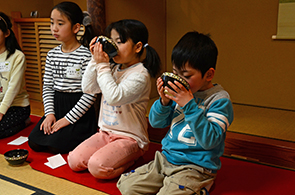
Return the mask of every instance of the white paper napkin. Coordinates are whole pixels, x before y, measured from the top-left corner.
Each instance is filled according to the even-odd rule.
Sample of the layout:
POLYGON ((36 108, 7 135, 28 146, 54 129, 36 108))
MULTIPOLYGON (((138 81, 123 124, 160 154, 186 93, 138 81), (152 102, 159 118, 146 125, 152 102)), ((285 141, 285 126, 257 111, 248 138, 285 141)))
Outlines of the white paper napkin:
POLYGON ((8 143, 8 145, 20 145, 26 142, 27 140, 28 142, 28 137, 20 136, 20 137, 8 143))
POLYGON ((61 154, 58 154, 47 158, 48 162, 44 163, 46 165, 53 169, 57 168, 66 164, 67 164, 63 157, 62 158, 61 154))

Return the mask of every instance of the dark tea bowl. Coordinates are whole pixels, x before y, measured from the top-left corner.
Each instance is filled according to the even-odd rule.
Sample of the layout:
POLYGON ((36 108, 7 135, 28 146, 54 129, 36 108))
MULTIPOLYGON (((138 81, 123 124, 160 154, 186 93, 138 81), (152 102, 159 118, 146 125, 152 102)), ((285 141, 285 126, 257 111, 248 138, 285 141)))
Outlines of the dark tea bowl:
POLYGON ((118 48, 116 44, 109 38, 105 36, 99 36, 96 40, 96 42, 100 42, 102 44, 104 52, 106 52, 108 54, 109 58, 112 58, 118 54, 118 48))
POLYGON ((24 149, 16 149, 8 151, 4 154, 4 157, 9 164, 14 165, 19 165, 23 164, 26 160, 28 156, 28 150, 24 149))
MULTIPOLYGON (((183 79, 177 75, 176 75, 173 73, 168 72, 164 72, 161 77, 164 83, 163 85, 168 87, 174 91, 175 91, 168 83, 168 81, 171 81, 174 85, 174 81, 178 81, 180 83, 188 90, 190 89, 189 85, 186 81, 186 80, 183 79)), ((168 93, 166 90, 163 92, 168 93)))

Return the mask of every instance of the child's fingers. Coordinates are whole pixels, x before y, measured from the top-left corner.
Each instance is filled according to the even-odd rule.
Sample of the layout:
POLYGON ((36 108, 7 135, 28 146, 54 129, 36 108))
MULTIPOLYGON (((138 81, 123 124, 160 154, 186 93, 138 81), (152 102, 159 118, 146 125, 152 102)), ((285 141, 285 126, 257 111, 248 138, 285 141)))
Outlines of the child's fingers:
POLYGON ((180 83, 178 81, 174 81, 174 83, 173 83, 170 81, 168 81, 168 84, 178 93, 181 91, 187 91, 185 87, 180 83))
POLYGON ((90 46, 94 45, 94 44, 96 41, 97 37, 94 37, 91 41, 89 45, 90 46))
POLYGON ((40 126, 40 130, 43 130, 44 122, 44 120, 40 126))
MULTIPOLYGON (((172 90, 170 91, 177 92, 180 90, 177 86, 176 84, 177 82, 176 80, 175 83, 173 83, 170 81, 168 81, 169 86, 173 89, 174 89, 174 91, 172 90)), ((166 87, 166 88, 170 89, 167 87, 166 87)))
POLYGON ((157 88, 160 88, 163 84, 164 83, 162 79, 159 77, 156 82, 157 88))
POLYGON ((184 85, 177 81, 173 82, 177 85, 178 89, 180 89, 182 91, 188 91, 184 86, 184 85))

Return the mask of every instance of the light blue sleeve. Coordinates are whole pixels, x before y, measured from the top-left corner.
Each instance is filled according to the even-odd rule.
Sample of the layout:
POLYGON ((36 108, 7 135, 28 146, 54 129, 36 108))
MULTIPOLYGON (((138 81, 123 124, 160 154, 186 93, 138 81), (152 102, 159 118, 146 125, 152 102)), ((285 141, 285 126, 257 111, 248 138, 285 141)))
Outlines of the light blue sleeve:
POLYGON ((206 111, 203 109, 198 107, 197 103, 193 99, 182 108, 184 111, 185 116, 185 120, 189 125, 192 130, 194 135, 198 142, 205 150, 209 150, 214 148, 224 141, 226 131, 229 126, 233 120, 233 109, 232 104, 230 100, 226 98, 222 98, 212 103, 210 107, 206 111))
POLYGON ((174 111, 174 110, 176 103, 173 101, 171 105, 165 106, 162 105, 160 99, 159 99, 155 101, 150 110, 149 115, 149 121, 152 127, 157 128, 164 128, 170 125, 173 118, 172 119, 174 111))

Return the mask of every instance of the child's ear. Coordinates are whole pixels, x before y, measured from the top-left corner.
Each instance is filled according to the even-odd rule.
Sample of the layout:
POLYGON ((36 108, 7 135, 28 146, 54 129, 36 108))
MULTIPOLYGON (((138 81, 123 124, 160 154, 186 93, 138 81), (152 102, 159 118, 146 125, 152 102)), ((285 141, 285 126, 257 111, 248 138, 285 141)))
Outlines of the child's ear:
POLYGON ((9 29, 7 29, 7 31, 4 36, 5 36, 6 39, 10 34, 11 33, 9 29))
POLYGON ((82 24, 76 23, 73 27, 73 32, 76 34, 79 32, 81 25, 82 24))
POLYGON ((135 46, 135 50, 137 54, 138 53, 142 50, 143 45, 142 42, 137 42, 135 46))
POLYGON ((211 81, 213 78, 215 73, 215 69, 214 68, 210 68, 206 73, 206 79, 207 81, 211 81))

